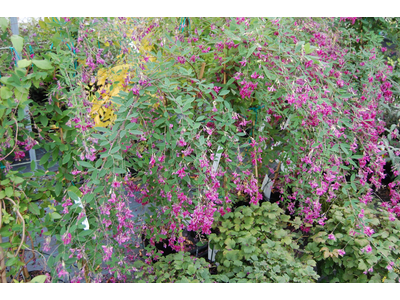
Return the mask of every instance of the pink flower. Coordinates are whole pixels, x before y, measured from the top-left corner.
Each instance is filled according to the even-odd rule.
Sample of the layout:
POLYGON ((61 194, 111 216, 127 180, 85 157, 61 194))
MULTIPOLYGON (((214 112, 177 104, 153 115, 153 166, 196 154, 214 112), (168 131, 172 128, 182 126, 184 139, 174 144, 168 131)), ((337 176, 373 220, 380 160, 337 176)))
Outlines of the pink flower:
POLYGON ((105 254, 103 257, 103 261, 107 261, 110 260, 111 256, 112 256, 113 248, 114 247, 109 246, 105 246, 103 245, 102 247, 105 254))
POLYGON ((186 176, 185 169, 186 168, 183 168, 177 171, 178 177, 182 178, 186 176))
POLYGON ((332 240, 336 240, 335 236, 334 236, 332 233, 328 235, 328 238, 332 240))
POLYGON ((364 250, 368 253, 372 251, 372 247, 369 245, 365 247, 364 250))
POLYGON ((121 182, 115 181, 111 184, 113 186, 111 187, 117 188, 121 186, 121 182))
POLYGON ((71 241, 72 237, 70 233, 65 233, 62 238, 63 244, 66 245, 71 243, 71 241))
POLYGON ((108 199, 108 202, 113 203, 115 203, 117 199, 115 193, 113 193, 112 192, 111 197, 112 198, 108 199))
POLYGON ((184 64, 186 61, 187 60, 183 57, 179 56, 178 55, 177 60, 179 63, 184 64))
POLYGON ((186 145, 187 145, 187 144, 183 138, 182 138, 177 141, 177 145, 181 146, 182 147, 186 145))
POLYGON ((344 250, 340 249, 339 248, 338 253, 340 256, 344 256, 346 252, 344 250))
POLYGON ((64 276, 69 274, 65 269, 61 269, 58 273, 58 277, 60 277, 60 278, 64 276))
POLYGON ((15 155, 14 160, 16 161, 20 161, 22 157, 23 158, 25 157, 25 153, 22 151, 15 151, 14 153, 15 155))
POLYGON ((256 79, 260 76, 255 72, 251 75, 251 78, 256 79))
POLYGON ((364 233, 368 236, 372 236, 370 235, 374 234, 374 230, 367 226, 365 227, 364 228, 364 233))
POLYGON ((151 157, 149 164, 149 167, 152 168, 154 166, 155 162, 155 157, 154 153, 151 157))
POLYGON ((246 66, 247 62, 246 58, 244 57, 243 56, 243 60, 238 62, 244 67, 246 66))

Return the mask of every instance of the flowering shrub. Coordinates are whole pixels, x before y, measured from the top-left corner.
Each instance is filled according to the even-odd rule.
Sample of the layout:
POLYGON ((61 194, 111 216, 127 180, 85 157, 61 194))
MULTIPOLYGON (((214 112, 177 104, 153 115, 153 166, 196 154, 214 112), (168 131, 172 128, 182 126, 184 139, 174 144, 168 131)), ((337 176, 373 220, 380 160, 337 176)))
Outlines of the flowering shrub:
MULTIPOLYGON (((53 42, 52 48, 32 58, 25 55, 16 68, 2 73, 0 118, 2 123, 1 158, 8 173, 11 166, 5 159, 9 154, 16 162, 24 157, 24 150, 41 147, 48 151, 39 162, 46 169, 58 164, 58 172, 36 170, 23 176, 26 203, 18 208, 11 181, 0 183, 9 197, 15 204, 2 204, 7 222, 25 219, 28 227, 21 230, 6 224, 0 232, 23 236, 31 228, 47 236, 42 250, 48 250, 51 236, 57 240, 58 256, 47 259, 53 281, 72 277, 71 282, 105 281, 104 273, 119 281, 132 281, 133 276, 145 276, 143 269, 137 274, 141 236, 148 242, 143 254, 143 263, 150 266, 161 259, 156 268, 165 269, 162 253, 155 248, 156 243, 164 243, 176 252, 185 250, 184 229, 209 236, 214 241, 226 241, 223 236, 210 235, 215 221, 241 214, 233 209, 243 199, 248 206, 242 214, 258 214, 272 207, 284 222, 273 229, 286 235, 288 218, 275 206, 256 206, 263 197, 261 187, 265 174, 274 173, 274 190, 280 193, 279 205, 295 220, 297 234, 325 234, 328 245, 334 241, 338 248, 330 249, 325 263, 314 241, 306 247, 315 257, 299 256, 278 235, 266 242, 254 241, 255 236, 267 238, 262 227, 274 224, 270 219, 248 238, 256 246, 274 249, 269 254, 253 253, 258 258, 231 259, 220 251, 219 281, 235 281, 239 278, 254 281, 311 281, 318 278, 311 267, 313 259, 321 262, 323 272, 338 270, 339 257, 349 255, 344 244, 353 239, 348 233, 351 227, 372 238, 393 227, 400 214, 398 184, 400 167, 397 124, 386 125, 383 116, 385 111, 398 109, 397 65, 387 63, 380 45, 382 37, 373 32, 364 36, 358 26, 366 22, 357 18, 210 18, 193 18, 183 32, 174 18, 103 18, 46 19, 39 24, 53 42), (356 222, 353 217, 369 210, 372 215, 387 214, 388 222, 382 228, 363 218, 356 222), (38 103, 27 99, 31 85, 46 87, 48 102, 38 103), (377 211, 375 192, 382 188, 391 171, 390 198, 381 201, 382 212, 377 211), (340 236, 329 228, 336 222, 335 213, 346 208, 344 222, 347 226, 340 236), (142 218, 136 218, 131 205, 132 200, 149 210, 142 218), (29 122, 24 118, 23 109, 29 103, 33 132, 23 129, 29 122), (278 169, 272 169, 272 162, 280 163, 278 169), (44 174, 48 180, 36 181, 44 174), (393 167, 386 170, 388 160, 393 167)), ((376 247, 376 260, 369 264, 390 264, 396 257, 386 254, 386 247, 376 247)), ((367 279, 354 270, 354 277, 338 276, 338 280, 350 281, 367 279)), ((157 272, 146 281, 167 280, 157 272)), ((15 47, 23 49, 27 46, 14 37, 15 47)), ((208 274, 199 273, 197 278, 208 280, 208 274)), ((8 254, 13 245, 2 245, 8 254)), ((244 231, 253 225, 246 222, 244 231)), ((354 242, 356 248, 368 250, 354 242)), ((247 233, 235 230, 241 236, 247 233)))

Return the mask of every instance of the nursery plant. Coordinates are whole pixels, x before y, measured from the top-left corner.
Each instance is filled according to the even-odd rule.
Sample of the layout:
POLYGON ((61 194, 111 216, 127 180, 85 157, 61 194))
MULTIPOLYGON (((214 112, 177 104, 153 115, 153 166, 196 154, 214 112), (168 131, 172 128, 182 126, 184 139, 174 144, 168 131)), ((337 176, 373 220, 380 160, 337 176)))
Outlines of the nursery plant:
POLYGON ((2 36, 22 57, 16 65, 2 60, 0 109, 1 137, 0 160, 4 166, 0 194, 2 213, 0 237, 13 237, 0 244, 7 270, 1 280, 14 279, 26 264, 23 251, 49 254, 51 239, 55 240, 57 251, 46 258, 50 281, 93 282, 113 281, 124 282, 142 281, 303 282, 325 280, 342 282, 396 280, 397 240, 386 241, 384 236, 396 236, 399 213, 398 83, 398 63, 385 57, 380 29, 396 19, 322 18, 46 18, 31 30, 44 32, 51 44, 30 56, 28 41, 33 33, 22 38, 10 35, 7 20, 1 19, 2 36), (205 259, 188 257, 186 231, 205 237, 218 249, 216 274, 210 274, 205 259), (44 148, 47 153, 24 174, 11 171, 11 158, 16 161, 24 157, 24 150, 44 148), (264 182, 272 179, 275 200, 264 195, 264 182), (42 88, 46 101, 30 100, 33 88, 42 88), (132 202, 140 203, 146 212, 139 217, 132 209, 132 202), (37 249, 34 240, 39 234, 47 238, 37 249), (387 187, 389 198, 379 199, 378 193, 387 187), (29 247, 25 240, 29 233, 32 237, 29 247), (25 108, 30 110, 30 118, 25 118, 25 108), (165 255, 168 247, 176 254, 165 255), (164 244, 165 252, 155 246, 164 244), (375 274, 367 271, 375 265, 375 274), (391 121, 384 114, 393 113, 391 121), (47 170, 58 165, 58 171, 47 170))

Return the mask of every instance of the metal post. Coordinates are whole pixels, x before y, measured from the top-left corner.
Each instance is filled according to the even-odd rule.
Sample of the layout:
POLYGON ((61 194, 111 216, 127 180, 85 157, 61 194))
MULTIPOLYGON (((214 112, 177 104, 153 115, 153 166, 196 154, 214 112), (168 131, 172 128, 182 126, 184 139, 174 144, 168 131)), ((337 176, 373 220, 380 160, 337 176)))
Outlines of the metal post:
MULTIPOLYGON (((19 35, 18 18, 16 17, 10 17, 11 30, 14 36, 15 35, 19 35)), ((24 109, 25 117, 28 121, 28 124, 26 128, 30 131, 28 132, 32 132, 32 129, 30 120, 29 109, 29 105, 26 105, 24 109)), ((37 167, 36 160, 36 155, 35 148, 34 150, 33 148, 29 150, 30 159, 31 163, 33 161, 35 161, 35 171, 37 167)), ((17 58, 16 56, 16 61, 20 60, 21 54, 22 53, 18 53, 17 58)))

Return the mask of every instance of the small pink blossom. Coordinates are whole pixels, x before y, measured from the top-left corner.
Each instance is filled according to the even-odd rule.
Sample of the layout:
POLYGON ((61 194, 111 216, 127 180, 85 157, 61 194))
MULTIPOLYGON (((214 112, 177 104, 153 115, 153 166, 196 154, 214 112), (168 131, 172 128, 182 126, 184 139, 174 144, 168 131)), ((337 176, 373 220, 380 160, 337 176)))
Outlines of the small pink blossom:
POLYGON ((112 254, 113 250, 113 247, 109 246, 105 246, 103 245, 102 247, 104 252, 103 261, 107 261, 111 259, 112 254))
POLYGON ((187 144, 183 138, 182 138, 177 141, 177 145, 182 147, 186 145, 187 145, 187 144))
POLYGON ((114 181, 111 185, 112 187, 117 188, 121 186, 121 182, 118 181, 114 181))
POLYGON ((70 244, 71 243, 71 239, 72 239, 71 233, 65 233, 62 238, 63 244, 66 245, 70 244))
POLYGON ((243 56, 243 60, 238 62, 244 67, 246 66, 247 62, 246 58, 244 57, 243 56))

